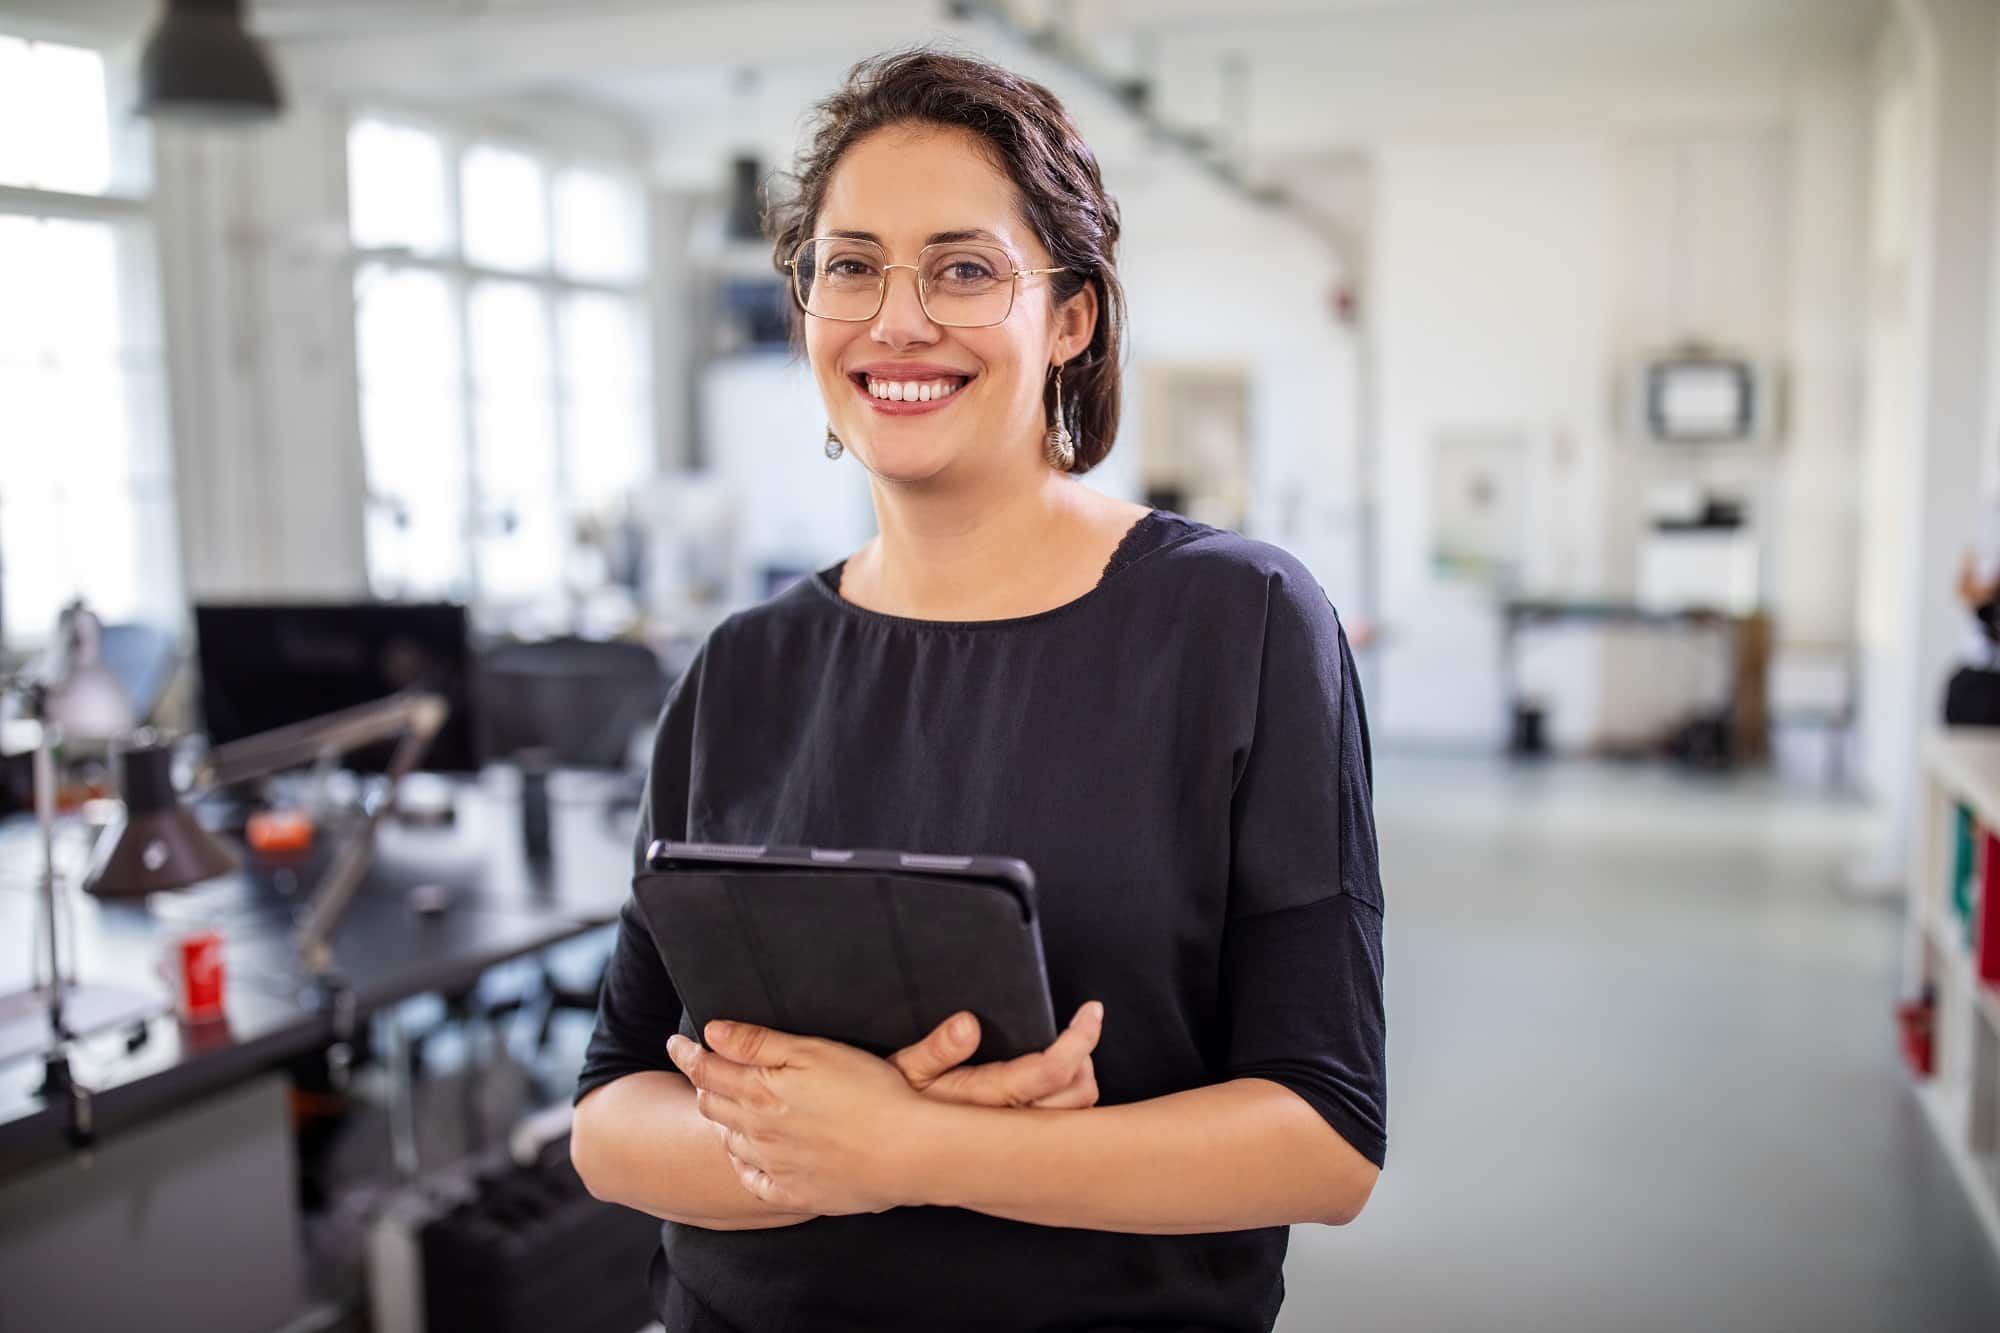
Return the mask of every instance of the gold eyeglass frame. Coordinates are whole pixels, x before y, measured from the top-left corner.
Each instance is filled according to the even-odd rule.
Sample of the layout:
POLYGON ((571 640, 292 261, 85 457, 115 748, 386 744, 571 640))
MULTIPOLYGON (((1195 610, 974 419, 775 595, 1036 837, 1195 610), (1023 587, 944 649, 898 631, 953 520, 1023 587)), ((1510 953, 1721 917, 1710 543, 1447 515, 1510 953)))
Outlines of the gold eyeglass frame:
POLYGON ((996 319, 978 324, 958 323, 939 319, 929 310, 922 263, 930 250, 974 246, 995 251, 1015 263, 1013 256, 997 244, 986 241, 944 241, 927 244, 919 250, 917 264, 883 263, 876 307, 866 316, 844 317, 822 314, 809 309, 800 285, 799 258, 806 247, 823 242, 872 245, 886 257, 888 249, 878 243, 853 237, 815 236, 802 241, 783 266, 791 275, 790 287, 796 304, 804 315, 833 322, 866 323, 877 318, 886 302, 890 271, 906 268, 914 273, 920 306, 926 318, 940 327, 965 328, 994 327, 1008 320, 1018 296, 1021 277, 1072 271, 1066 266, 1028 269, 1016 266, 1009 270, 1009 302, 1006 311, 996 319))

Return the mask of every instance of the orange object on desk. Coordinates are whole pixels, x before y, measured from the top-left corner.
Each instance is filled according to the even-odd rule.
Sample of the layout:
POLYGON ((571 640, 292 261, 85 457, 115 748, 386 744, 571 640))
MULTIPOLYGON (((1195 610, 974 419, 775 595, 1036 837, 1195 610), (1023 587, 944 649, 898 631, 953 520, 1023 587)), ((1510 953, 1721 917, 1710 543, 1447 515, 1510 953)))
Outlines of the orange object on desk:
POLYGON ((248 846, 261 855, 276 856, 302 853, 311 849, 314 835, 314 821, 308 813, 300 810, 256 811, 247 820, 245 835, 248 846))

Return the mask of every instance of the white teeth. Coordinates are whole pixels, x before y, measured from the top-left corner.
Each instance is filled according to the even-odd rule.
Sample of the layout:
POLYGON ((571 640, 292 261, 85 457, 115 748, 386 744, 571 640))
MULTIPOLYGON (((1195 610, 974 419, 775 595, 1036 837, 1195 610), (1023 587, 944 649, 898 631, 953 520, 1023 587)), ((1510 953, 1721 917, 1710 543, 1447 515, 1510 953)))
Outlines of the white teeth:
POLYGON ((889 401, 928 402, 948 396, 962 386, 962 382, 957 380, 901 381, 880 380, 871 377, 866 380, 866 387, 871 396, 889 401))

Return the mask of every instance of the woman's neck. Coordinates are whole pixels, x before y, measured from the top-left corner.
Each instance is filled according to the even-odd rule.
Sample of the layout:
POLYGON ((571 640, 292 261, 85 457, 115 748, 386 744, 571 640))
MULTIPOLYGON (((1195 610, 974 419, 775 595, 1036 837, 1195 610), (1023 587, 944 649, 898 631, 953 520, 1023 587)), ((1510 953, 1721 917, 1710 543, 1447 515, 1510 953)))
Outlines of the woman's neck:
POLYGON ((1093 586, 1123 531, 1138 510, 1102 496, 1049 469, 1041 468, 1029 481, 1004 488, 905 488, 876 485, 874 500, 879 535, 851 559, 842 573, 842 595, 869 609, 924 619, 959 620, 997 619, 1037 613, 1082 595, 1093 586))

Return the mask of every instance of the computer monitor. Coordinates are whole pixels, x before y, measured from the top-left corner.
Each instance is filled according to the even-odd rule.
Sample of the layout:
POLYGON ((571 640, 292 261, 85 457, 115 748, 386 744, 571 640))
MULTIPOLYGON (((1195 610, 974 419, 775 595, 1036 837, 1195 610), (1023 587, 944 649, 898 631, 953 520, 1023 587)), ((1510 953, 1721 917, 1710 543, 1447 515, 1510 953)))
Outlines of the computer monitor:
MULTIPOLYGON (((422 768, 436 772, 469 772, 478 769, 470 680, 470 647, 466 609, 453 604, 232 604, 197 604, 195 612, 202 709, 211 743, 219 745, 410 689, 430 690, 447 698, 452 714, 424 757, 422 768)), ((382 771, 395 746, 386 743, 349 752, 341 763, 358 771, 382 771)))

